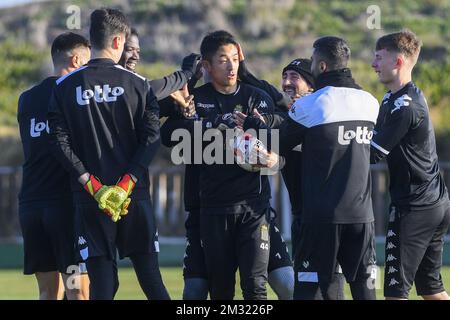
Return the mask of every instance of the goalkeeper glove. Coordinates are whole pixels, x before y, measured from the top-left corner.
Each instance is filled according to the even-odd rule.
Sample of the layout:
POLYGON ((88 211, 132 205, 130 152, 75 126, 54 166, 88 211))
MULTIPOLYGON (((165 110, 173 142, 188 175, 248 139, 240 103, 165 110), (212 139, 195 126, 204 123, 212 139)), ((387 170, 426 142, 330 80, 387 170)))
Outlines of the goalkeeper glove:
POLYGON ((98 178, 93 175, 89 175, 89 179, 84 186, 84 188, 97 202, 99 206, 99 209, 103 211, 110 216, 114 216, 114 211, 109 205, 108 199, 111 195, 112 191, 112 187, 106 186, 101 183, 98 178))
POLYGON ((117 220, 128 213, 128 207, 131 201, 129 197, 136 184, 137 180, 136 178, 129 174, 126 174, 121 177, 116 185, 111 187, 112 189, 111 193, 108 199, 109 204, 114 208, 117 214, 117 220))
POLYGON ((196 73, 201 61, 201 55, 193 53, 191 53, 191 54, 183 58, 182 63, 182 70, 190 75, 187 77, 190 78, 196 73))

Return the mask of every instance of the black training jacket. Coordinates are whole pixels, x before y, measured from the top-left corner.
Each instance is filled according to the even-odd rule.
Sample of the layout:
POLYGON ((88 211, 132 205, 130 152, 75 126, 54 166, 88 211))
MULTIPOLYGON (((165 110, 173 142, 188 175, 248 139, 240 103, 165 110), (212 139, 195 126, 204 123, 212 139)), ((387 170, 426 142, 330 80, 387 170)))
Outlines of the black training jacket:
POLYGON ((159 108, 149 82, 144 78, 125 69, 111 60, 102 58, 90 60, 88 64, 57 80, 57 84, 53 91, 48 114, 52 149, 55 156, 71 175, 71 186, 74 193, 75 201, 93 201, 77 180, 81 174, 88 172, 98 177, 106 185, 115 184, 124 173, 131 173, 139 179, 133 194, 133 198, 149 198, 149 182, 148 167, 159 145, 159 108))

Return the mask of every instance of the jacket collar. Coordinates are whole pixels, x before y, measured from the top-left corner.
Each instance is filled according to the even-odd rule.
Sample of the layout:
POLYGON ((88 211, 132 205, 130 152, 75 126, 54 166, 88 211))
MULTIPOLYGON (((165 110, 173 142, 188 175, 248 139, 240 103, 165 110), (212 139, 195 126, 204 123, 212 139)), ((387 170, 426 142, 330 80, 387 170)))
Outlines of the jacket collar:
POLYGON ((340 69, 331 71, 320 74, 315 80, 316 90, 318 90, 327 86, 340 87, 346 87, 350 88, 361 89, 361 88, 355 81, 352 76, 351 69, 347 68, 340 69))

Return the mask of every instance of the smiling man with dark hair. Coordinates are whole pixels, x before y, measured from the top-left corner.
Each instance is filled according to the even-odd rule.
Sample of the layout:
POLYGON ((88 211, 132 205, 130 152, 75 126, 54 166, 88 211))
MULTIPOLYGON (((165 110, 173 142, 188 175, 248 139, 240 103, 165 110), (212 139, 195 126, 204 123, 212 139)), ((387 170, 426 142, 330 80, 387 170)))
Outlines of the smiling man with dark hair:
MULTIPOLYGON (((195 191, 188 200, 195 204, 189 218, 191 222, 197 221, 206 264, 206 269, 211 299, 230 299, 234 298, 235 277, 236 269, 240 271, 241 283, 244 299, 267 299, 266 289, 269 248, 270 187, 267 176, 245 170, 235 163, 227 164, 224 158, 219 162, 190 165, 186 166, 186 174, 193 183, 197 174, 200 192, 195 191)), ((237 40, 229 33, 222 30, 213 32, 204 37, 201 46, 203 66, 212 81, 197 88, 192 91, 198 116, 205 128, 210 128, 218 135, 225 136, 225 128, 232 129, 236 126, 231 115, 237 110, 249 115, 256 108, 263 114, 273 112, 274 103, 266 93, 258 89, 238 81, 237 74, 239 63, 237 40)), ((171 133, 178 128, 192 128, 196 120, 187 120, 169 119, 162 130, 163 142, 169 146, 171 133)))
MULTIPOLYGON (((302 185, 301 219, 294 259, 295 282, 294 299, 335 299, 330 290, 338 262, 350 286, 354 299, 375 299, 375 286, 367 285, 376 279, 374 237, 374 220, 371 197, 370 154, 370 141, 378 112, 378 102, 372 95, 364 91, 356 84, 347 65, 350 55, 350 50, 344 39, 336 37, 324 37, 315 41, 311 68, 316 88, 315 92, 298 99, 290 109, 289 116, 280 126, 279 140, 280 154, 285 155, 298 145, 302 143, 302 161, 301 165, 302 185)), ((280 160, 277 154, 266 152, 270 164, 277 164, 280 160)))

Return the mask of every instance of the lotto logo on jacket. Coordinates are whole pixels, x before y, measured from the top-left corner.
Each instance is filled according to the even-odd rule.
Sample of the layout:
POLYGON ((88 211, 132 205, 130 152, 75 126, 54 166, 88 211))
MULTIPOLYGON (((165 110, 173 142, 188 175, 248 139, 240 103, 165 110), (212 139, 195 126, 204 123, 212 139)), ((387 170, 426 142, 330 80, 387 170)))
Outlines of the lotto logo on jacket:
POLYGON ((341 145, 349 145, 351 141, 351 140, 355 139, 356 143, 361 144, 370 144, 370 142, 373 136, 373 131, 369 131, 368 127, 366 126, 358 126, 357 125, 356 130, 345 130, 344 126, 339 126, 338 129, 338 143, 341 145))
POLYGON ((111 89, 109 85, 107 84, 102 86, 102 87, 98 85, 94 86, 94 90, 89 89, 83 90, 81 86, 76 87, 76 100, 79 105, 88 105, 91 98, 93 98, 97 103, 106 102, 115 102, 118 96, 121 96, 124 92, 124 88, 120 87, 115 87, 111 89))
MULTIPOLYGON (((332 86, 326 86, 309 95, 299 98, 293 106, 294 112, 289 112, 289 125, 296 129, 294 134, 289 137, 302 137, 293 140, 288 146, 302 144, 302 172, 312 173, 302 177, 302 218, 305 223, 334 223, 338 224, 361 223, 368 223, 374 221, 371 194, 370 155, 370 145, 379 109, 378 102, 371 94, 357 88, 332 86)), ((284 138, 280 132, 280 140, 284 138)))
POLYGON ((31 119, 30 129, 30 133, 31 137, 36 138, 34 137, 39 137, 41 136, 41 132, 45 130, 48 134, 49 132, 48 121, 46 122, 36 122, 36 119, 34 118, 31 119))

